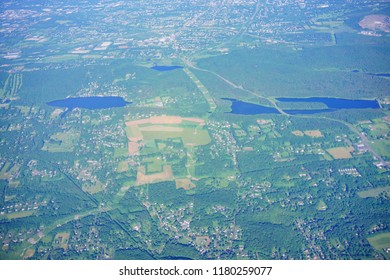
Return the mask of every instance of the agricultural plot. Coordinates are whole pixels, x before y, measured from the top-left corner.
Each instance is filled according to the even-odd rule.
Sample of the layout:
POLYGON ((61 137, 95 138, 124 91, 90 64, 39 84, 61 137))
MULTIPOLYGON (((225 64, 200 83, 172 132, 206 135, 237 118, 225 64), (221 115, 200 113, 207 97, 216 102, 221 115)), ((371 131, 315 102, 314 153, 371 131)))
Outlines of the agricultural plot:
POLYGON ((5 163, 3 167, 1 168, 0 173, 0 180, 11 180, 15 179, 18 175, 19 174, 20 166, 17 164, 12 165, 12 164, 8 162, 9 163, 5 163))
POLYGON ((363 191, 358 192, 358 196, 362 198, 378 197, 379 196, 382 194, 387 194, 385 195, 390 196, 390 186, 386 186, 386 187, 375 188, 363 191))
POLYGON ((0 219, 5 219, 9 220, 23 218, 28 217, 34 214, 36 212, 34 211, 21 211, 19 212, 15 212, 7 214, 1 215, 0 214, 0 219))
POLYGON ((104 190, 105 188, 104 184, 98 180, 94 180, 89 183, 84 183, 82 189, 87 192, 91 194, 95 194, 100 192, 104 190))
POLYGON ((60 232, 59 234, 58 232, 54 238, 53 243, 53 247, 56 248, 61 248, 65 250, 69 249, 68 248, 68 242, 70 237, 70 233, 66 232, 60 232))
POLYGON ((54 152, 73 152, 74 148, 74 147, 77 143, 80 137, 80 133, 72 130, 68 130, 70 131, 56 133, 56 134, 52 135, 49 140, 45 141, 44 145, 42 148, 43 151, 54 152))
POLYGON ((147 184, 156 183, 158 182, 171 181, 173 180, 173 175, 171 166, 165 165, 162 172, 152 174, 148 174, 147 175, 145 166, 142 166, 138 167, 137 174, 137 179, 135 183, 136 186, 147 184))
POLYGON ((196 186, 187 178, 181 178, 184 176, 191 176, 194 172, 194 150, 197 146, 206 145, 211 142, 208 131, 204 128, 205 122, 203 119, 193 118, 184 118, 176 116, 159 116, 140 120, 132 121, 126 123, 126 132, 128 140, 128 155, 131 156, 137 155, 142 157, 142 164, 137 171, 137 176, 136 185, 140 185, 177 179, 177 188, 189 189, 196 186), (174 178, 173 170, 171 164, 175 164, 186 156, 187 174, 175 173, 178 178, 174 178), (181 152, 176 153, 172 146, 182 147, 181 152))
POLYGON ((51 113, 50 118, 53 119, 58 118, 61 114, 65 112, 65 109, 59 108, 56 109, 51 113))
POLYGON ((32 257, 35 253, 36 250, 31 248, 30 248, 26 250, 23 256, 23 259, 28 259, 32 257))
POLYGON ((128 163, 127 161, 123 161, 119 162, 117 169, 117 172, 121 172, 120 173, 128 171, 129 168, 128 163))
POLYGON ((294 130, 296 131, 292 131, 292 134, 296 136, 300 136, 301 137, 305 135, 302 131, 298 130, 294 130))
POLYGON ((315 138, 319 138, 323 137, 323 135, 320 130, 307 130, 303 132, 305 133, 304 134, 310 137, 315 138))
POLYGON ((7 78, 2 89, 0 91, 0 99, 2 100, 0 103, 2 103, 6 100, 13 99, 17 97, 18 92, 21 88, 23 84, 23 75, 21 74, 10 74, 7 78))
POLYGON ((389 232, 387 233, 383 233, 376 235, 372 237, 367 238, 368 242, 378 251, 384 254, 387 259, 389 259, 390 257, 390 234, 389 232))
POLYGON ((379 141, 375 141, 372 145, 373 149, 377 152, 383 157, 386 159, 390 159, 390 140, 377 140, 379 141))
POLYGON ((183 188, 185 190, 189 190, 196 187, 196 186, 193 182, 192 183, 190 179, 179 179, 175 180, 177 190, 178 189, 183 188))
POLYGON ((352 158, 352 154, 351 154, 354 150, 354 148, 352 147, 335 147, 337 148, 333 148, 327 149, 327 152, 335 159, 347 159, 352 158))

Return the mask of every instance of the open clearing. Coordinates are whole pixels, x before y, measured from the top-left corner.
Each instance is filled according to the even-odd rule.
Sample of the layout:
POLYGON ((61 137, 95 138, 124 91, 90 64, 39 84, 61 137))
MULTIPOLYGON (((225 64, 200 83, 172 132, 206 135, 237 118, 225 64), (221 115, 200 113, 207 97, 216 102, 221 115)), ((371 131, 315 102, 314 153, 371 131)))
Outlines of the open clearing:
POLYGON ((323 136, 320 130, 306 130, 305 132, 304 130, 304 134, 310 137, 314 138, 318 138, 323 137, 323 136))
POLYGON ((390 158, 390 140, 377 140, 379 141, 375 141, 372 145, 372 148, 382 156, 388 158, 390 158))
POLYGON ((327 149, 327 152, 335 159, 347 159, 352 158, 352 156, 351 152, 355 151, 353 147, 336 147, 338 148, 333 148, 327 149))
POLYGON ((190 179, 186 179, 187 178, 183 179, 176 179, 175 181, 177 190, 178 189, 183 188, 185 190, 189 190, 194 188, 197 186, 193 183, 192 183, 190 179))
POLYGON ((18 176, 20 168, 21 167, 17 164, 12 165, 12 164, 8 162, 6 163, 5 163, 1 169, 0 174, 0 179, 3 180, 9 180, 14 179, 18 176))
POLYGON ((159 182, 168 181, 172 181, 173 179, 172 167, 167 165, 163 167, 163 171, 159 173, 157 173, 146 175, 146 170, 145 166, 142 166, 138 167, 137 172, 137 179, 135 183, 135 186, 137 186, 159 182))
POLYGON ((61 115, 65 110, 65 109, 58 108, 56 109, 51 113, 50 118, 53 119, 54 119, 61 115))
POLYGON ((195 240, 195 244, 199 247, 208 248, 211 242, 211 238, 210 240, 209 236, 197 236, 195 240))
POLYGON ((388 187, 384 187, 369 189, 370 190, 361 191, 357 193, 359 197, 364 198, 374 197, 378 197, 380 194, 384 193, 390 196, 390 186, 386 186, 388 187))
POLYGON ((77 143, 80 137, 80 133, 76 131, 71 130, 64 132, 60 132, 52 135, 49 140, 45 141, 44 145, 42 148, 43 151, 54 152, 73 152, 74 148, 74 147, 77 143))
POLYGON ((83 190, 91 194, 95 194, 100 192, 104 190, 105 188, 104 184, 98 180, 94 180, 89 184, 84 184, 82 188, 83 190))
POLYGON ((153 126, 142 127, 139 129, 143 132, 146 131, 150 131, 167 132, 182 132, 183 130, 183 128, 179 127, 168 126, 156 125, 151 125, 153 126))
POLYGON ((162 172, 163 170, 164 161, 162 160, 161 156, 157 156, 149 158, 148 158, 143 161, 145 164, 146 162, 146 172, 149 176, 150 173, 153 173, 162 172))
POLYGON ((294 130, 296 131, 292 131, 292 134, 296 136, 304 136, 304 133, 303 132, 299 130, 294 130))
MULTIPOLYGON (((194 164, 190 162, 193 149, 197 146, 206 145, 211 142, 210 135, 205 127, 205 120, 198 118, 183 118, 179 116, 156 116, 148 118, 126 122, 126 132, 128 140, 128 154, 131 156, 138 155, 142 156, 142 162, 137 171, 137 178, 135 184, 137 186, 152 183, 167 181, 174 181, 171 165, 164 158, 164 153, 170 153, 170 150, 164 151, 170 145, 183 145, 187 155, 187 161, 186 166, 188 174, 195 173, 189 171, 194 164)), ((188 179, 183 178, 183 174, 176 174, 180 178, 176 183, 176 188, 190 189, 196 186, 188 179)))
POLYGON ((118 163, 117 172, 121 172, 120 173, 128 171, 129 167, 128 168, 128 163, 127 161, 123 161, 118 163))
POLYGON ((126 122, 126 132, 128 140, 128 151, 129 155, 140 155, 140 148, 145 145, 145 141, 153 142, 157 139, 162 140, 180 138, 186 146, 190 146, 207 145, 211 140, 208 131, 204 128, 205 122, 203 119, 195 118, 184 118, 177 116, 157 116, 134 121, 126 122))
POLYGON ((4 217, 9 220, 14 219, 28 217, 34 214, 34 211, 23 211, 19 212, 15 212, 7 214, 3 215, 5 216, 0 216, 0 218, 3 217, 4 217))
POLYGON ((134 141, 135 142, 132 141, 128 142, 128 154, 131 155, 139 155, 140 153, 140 147, 143 146, 142 144, 134 141))
POLYGON ((376 235, 372 237, 367 238, 368 242, 378 251, 379 251, 386 254, 387 260, 390 256, 390 252, 389 254, 388 250, 390 247, 390 232, 386 232, 388 233, 381 233, 376 235))
POLYGON ((28 249, 27 249, 23 256, 23 259, 28 259, 32 257, 35 253, 35 249, 30 248, 28 249))
POLYGON ((53 241, 53 246, 56 248, 61 248, 65 250, 69 249, 68 248, 68 242, 70 237, 70 233, 66 232, 59 232, 61 233, 57 233, 53 241))

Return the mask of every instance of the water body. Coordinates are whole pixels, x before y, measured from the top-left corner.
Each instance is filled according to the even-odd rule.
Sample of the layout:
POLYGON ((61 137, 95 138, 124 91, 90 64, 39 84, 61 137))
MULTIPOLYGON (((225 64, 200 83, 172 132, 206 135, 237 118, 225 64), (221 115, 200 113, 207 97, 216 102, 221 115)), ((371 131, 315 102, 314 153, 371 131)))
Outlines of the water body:
POLYGON ((372 76, 383 77, 390 77, 390 74, 388 73, 377 73, 379 74, 371 73, 367 73, 372 76))
POLYGON ((223 100, 227 100, 232 102, 231 107, 231 112, 228 113, 246 115, 267 114, 280 114, 280 112, 276 109, 272 107, 269 107, 251 103, 241 101, 236 99, 226 98, 222 98, 223 100))
POLYGON ((151 67, 151 69, 158 71, 171 71, 176 69, 180 69, 184 67, 182 66, 156 66, 158 65, 151 67))
MULTIPOLYGON (((307 114, 312 114, 327 113, 336 111, 342 109, 372 109, 381 108, 376 100, 356 100, 337 98, 313 97, 309 98, 276 98, 277 101, 282 102, 292 102, 323 103, 328 107, 324 109, 292 109, 282 110, 286 113, 290 115, 307 114)), ((241 101, 236 99, 226 98, 222 98, 223 100, 227 100, 232 102, 231 109, 230 113, 237 114, 245 115, 268 114, 281 114, 276 108, 264 106, 246 102, 241 101)))
POLYGON ((83 108, 92 110, 99 109, 104 109, 116 107, 123 107, 132 103, 125 101, 122 97, 116 96, 91 96, 89 97, 82 97, 68 98, 59 100, 55 100, 47 103, 47 105, 57 107, 67 108, 69 110, 76 108, 83 108))
MULTIPOLYGON (((368 75, 380 77, 390 77, 390 73, 365 73, 368 75)), ((357 70, 353 70, 350 72, 354 73, 358 73, 361 71, 357 70)))
MULTIPOLYGON (((297 102, 318 103, 322 103, 326 105, 330 109, 356 109, 381 108, 376 100, 361 100, 356 99, 356 100, 337 98, 315 97, 309 98, 276 98, 277 101, 282 102, 297 102)), ((322 110, 311 110, 314 111, 324 111, 322 110)))
POLYGON ((337 111, 337 109, 319 109, 315 110, 282 110, 286 113, 290 115, 307 114, 309 115, 312 114, 327 113, 337 111))

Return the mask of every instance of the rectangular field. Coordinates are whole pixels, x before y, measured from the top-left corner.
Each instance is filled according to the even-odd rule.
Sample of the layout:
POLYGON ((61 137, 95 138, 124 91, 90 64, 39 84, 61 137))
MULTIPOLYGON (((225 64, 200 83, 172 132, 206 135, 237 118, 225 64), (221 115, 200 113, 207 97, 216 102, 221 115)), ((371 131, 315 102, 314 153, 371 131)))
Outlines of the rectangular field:
POLYGON ((0 216, 0 217, 4 217, 9 220, 14 219, 28 217, 34 214, 34 211, 22 211, 20 212, 15 212, 7 214, 3 215, 5 216, 0 216))
POLYGON ((319 138, 323 137, 323 136, 320 130, 307 130, 303 132, 305 133, 304 134, 310 137, 315 138, 319 138))
POLYGON ((327 149, 327 152, 335 159, 347 159, 352 158, 352 156, 351 152, 355 151, 353 147, 335 147, 337 148, 333 148, 327 149))
POLYGON ((203 129, 199 129, 195 127, 186 127, 179 131, 168 131, 166 130, 162 131, 150 130, 142 132, 145 140, 147 141, 150 140, 159 139, 164 140, 172 138, 182 138, 184 145, 195 146, 204 145, 208 144, 211 140, 209 136, 208 131, 203 129))
POLYGON ((390 257, 390 232, 386 232, 388 233, 381 233, 376 235, 372 237, 367 238, 367 239, 371 246, 375 248, 378 251, 384 254, 388 260, 390 257))
POLYGON ((374 144, 372 144, 373 149, 377 152, 382 156, 388 159, 390 159, 390 140, 378 140, 380 141, 375 141, 374 144))
POLYGON ((142 166, 138 167, 137 174, 137 179, 135 183, 135 186, 154 183, 159 182, 168 181, 172 181, 173 179, 172 167, 167 165, 163 167, 163 172, 153 174, 149 175, 146 175, 146 170, 145 166, 142 166))
POLYGON ((358 196, 362 198, 377 197, 382 193, 386 193, 389 197, 390 195, 390 186, 385 187, 375 188, 363 191, 358 192, 358 196))

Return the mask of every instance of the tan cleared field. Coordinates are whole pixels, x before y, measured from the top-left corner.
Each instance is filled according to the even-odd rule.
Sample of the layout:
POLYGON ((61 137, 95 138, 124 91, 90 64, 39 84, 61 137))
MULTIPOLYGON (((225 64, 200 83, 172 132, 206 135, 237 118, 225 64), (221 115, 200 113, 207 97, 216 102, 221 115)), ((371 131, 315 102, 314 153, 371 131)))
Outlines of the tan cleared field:
POLYGON ((204 247, 208 248, 211 242, 211 238, 210 240, 209 236, 197 236, 195 240, 195 244, 199 246, 200 247, 204 247))
POLYGON ((338 147, 336 148, 327 149, 327 152, 335 159, 347 159, 352 158, 352 156, 351 152, 355 151, 353 147, 338 147))
POLYGON ((177 116, 155 116, 148 118, 139 120, 126 122, 126 126, 136 126, 144 124, 181 124, 183 120, 184 121, 195 122, 201 125, 205 124, 205 120, 198 118, 184 118, 177 116))
POLYGON ((300 137, 305 135, 302 131, 298 130, 294 130, 296 131, 292 131, 292 134, 296 136, 300 136, 300 137))
POLYGON ((159 182, 168 181, 172 181, 173 179, 173 175, 171 166, 167 165, 165 165, 162 172, 146 175, 146 167, 144 166, 139 166, 137 170, 137 178, 135 184, 135 186, 137 186, 159 182))
POLYGON ((53 243, 54 247, 59 248, 63 248, 61 249, 67 250, 68 248, 68 242, 70 237, 70 233, 66 232, 59 232, 61 233, 57 233, 53 241, 53 243))
POLYGON ((27 249, 23 256, 23 259, 28 259, 32 257, 35 253, 35 249, 31 248, 30 248, 28 249, 27 249))
POLYGON ((307 130, 303 132, 305 133, 304 134, 310 137, 315 138, 319 138, 323 137, 323 135, 320 130, 307 130))
POLYGON ((50 118, 52 119, 56 118, 60 115, 66 110, 64 109, 56 108, 58 109, 56 109, 51 113, 50 118))
POLYGON ((205 125, 205 120, 204 120, 200 118, 182 118, 182 120, 192 122, 196 122, 200 125, 205 125))
POLYGON ((206 124, 205 120, 198 118, 183 118, 179 116, 157 116, 138 120, 126 122, 126 133, 128 140, 128 155, 132 156, 139 155, 144 156, 142 160, 141 166, 138 166, 135 186, 166 181, 171 181, 175 180, 176 187, 188 190, 194 188, 195 184, 189 179, 183 178, 182 173, 176 181, 173 175, 172 167, 168 164, 164 158, 154 153, 164 153, 164 149, 171 143, 182 145, 191 151, 197 146, 206 145, 212 141, 208 131, 204 126, 206 124))
POLYGON ((144 145, 144 141, 153 141, 157 139, 165 140, 171 138, 181 138, 185 145, 190 146, 207 145, 211 140, 207 130, 203 128, 205 121, 199 118, 184 118, 177 116, 157 116, 139 120, 126 122, 126 132, 128 140, 128 153, 130 156, 135 155, 140 155, 140 147, 144 145))
POLYGON ((182 189, 186 190, 189 190, 194 188, 197 186, 193 183, 192 183, 190 179, 184 178, 186 179, 176 179, 175 181, 176 185, 176 189, 184 188, 182 189))
POLYGON ((166 126, 158 125, 154 125, 150 126, 142 127, 139 129, 142 131, 151 131, 168 132, 182 132, 183 130, 183 128, 179 127, 166 126))
POLYGON ((128 144, 128 154, 131 155, 138 155, 140 154, 139 149, 139 148, 143 145, 139 143, 134 141, 133 143, 133 141, 129 141, 128 144))
POLYGON ((156 116, 152 117, 134 121, 126 122, 126 126, 138 126, 144 124, 179 124, 182 122, 182 118, 177 116, 156 116))

